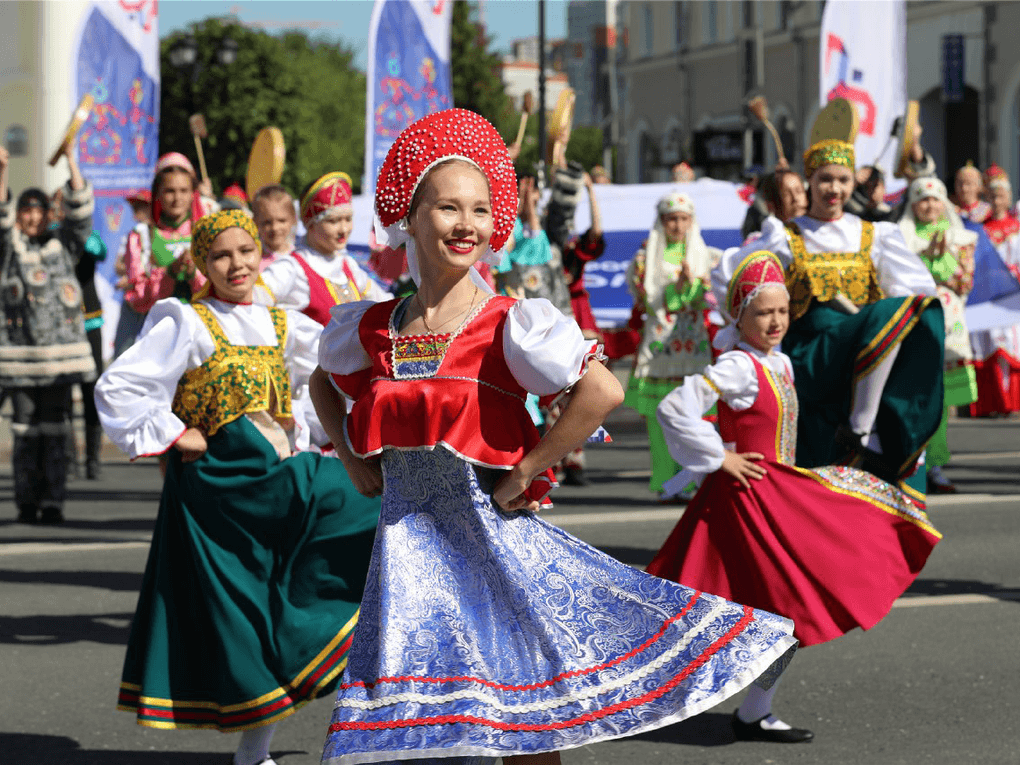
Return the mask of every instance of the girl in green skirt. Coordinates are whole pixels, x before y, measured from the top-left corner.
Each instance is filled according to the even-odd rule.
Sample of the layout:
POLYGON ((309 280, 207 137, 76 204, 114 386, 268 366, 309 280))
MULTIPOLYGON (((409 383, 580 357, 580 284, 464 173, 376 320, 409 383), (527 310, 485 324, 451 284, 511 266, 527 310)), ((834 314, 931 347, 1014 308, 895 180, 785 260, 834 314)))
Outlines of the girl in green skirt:
POLYGON ((223 211, 199 220, 193 236, 192 257, 209 282, 189 305, 172 298, 155 303, 137 343, 111 365, 96 385, 97 406, 107 435, 132 458, 168 453, 168 468, 122 677, 118 708, 136 713, 139 724, 159 728, 206 728, 243 732, 234 765, 270 764, 269 743, 276 723, 310 700, 332 691, 344 666, 357 619, 380 503, 355 492, 340 462, 307 452, 292 454, 297 432, 308 427, 321 443, 321 430, 291 400, 305 395, 308 376, 316 365, 320 325, 302 315, 252 304, 252 291, 259 277, 260 247, 254 222, 241 211, 223 211))

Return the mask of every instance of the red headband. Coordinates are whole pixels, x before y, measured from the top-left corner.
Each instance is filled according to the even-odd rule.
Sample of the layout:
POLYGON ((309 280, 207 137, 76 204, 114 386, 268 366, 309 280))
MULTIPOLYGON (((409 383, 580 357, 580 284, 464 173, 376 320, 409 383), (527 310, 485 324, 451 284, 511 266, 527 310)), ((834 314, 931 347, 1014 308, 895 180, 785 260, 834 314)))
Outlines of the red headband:
POLYGON ((491 249, 498 252, 509 238, 516 220, 518 203, 516 175, 504 141, 494 127, 480 115, 463 109, 450 109, 428 115, 404 129, 390 148, 378 177, 375 202, 376 212, 383 226, 390 226, 407 217, 414 194, 426 173, 445 159, 465 159, 477 166, 487 178, 490 190, 494 228, 490 243, 491 249))
POLYGON ((335 171, 320 177, 306 192, 300 203, 300 209, 302 221, 306 227, 315 222, 331 210, 338 208, 343 208, 352 204, 352 198, 351 179, 346 173, 335 171))
POLYGON ((759 250, 748 255, 738 266, 730 280, 727 296, 727 307, 734 321, 738 320, 746 302, 767 285, 782 286, 785 290, 785 275, 784 270, 776 255, 769 251, 759 250))

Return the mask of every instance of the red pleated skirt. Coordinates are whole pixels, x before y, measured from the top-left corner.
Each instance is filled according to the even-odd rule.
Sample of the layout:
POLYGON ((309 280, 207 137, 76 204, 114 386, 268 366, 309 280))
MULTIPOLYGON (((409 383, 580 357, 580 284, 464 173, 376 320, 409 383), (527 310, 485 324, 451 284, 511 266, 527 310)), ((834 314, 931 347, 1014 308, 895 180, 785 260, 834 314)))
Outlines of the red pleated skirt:
POLYGON ((834 639, 857 627, 868 630, 888 613, 893 603, 914 581, 941 536, 926 517, 899 490, 861 470, 839 466, 807 470, 767 461, 766 476, 744 489, 734 478, 720 471, 709 476, 648 568, 647 572, 750 606, 777 613, 795 621, 795 635, 804 647, 834 639))

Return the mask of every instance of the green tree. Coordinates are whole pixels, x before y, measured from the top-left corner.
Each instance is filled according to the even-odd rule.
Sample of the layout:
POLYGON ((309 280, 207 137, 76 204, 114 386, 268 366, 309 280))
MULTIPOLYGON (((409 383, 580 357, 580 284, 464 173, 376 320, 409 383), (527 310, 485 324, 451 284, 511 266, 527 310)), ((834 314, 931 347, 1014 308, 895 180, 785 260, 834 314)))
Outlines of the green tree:
POLYGON ((210 18, 192 25, 191 31, 198 44, 199 69, 196 81, 171 67, 167 53, 179 34, 161 41, 161 69, 162 73, 160 151, 180 151, 189 157, 198 169, 197 156, 187 117, 194 112, 204 114, 209 136, 203 143, 208 171, 218 194, 230 183, 244 184, 251 145, 261 128, 274 125, 282 131, 286 146, 286 161, 282 183, 298 195, 309 182, 331 170, 345 170, 359 187, 363 168, 366 76, 353 67, 354 51, 295 31, 276 36, 244 27, 230 19, 210 18), (225 67, 214 60, 222 39, 229 35, 239 46, 236 62, 225 67))
POLYGON ((453 5, 451 27, 451 61, 453 100, 455 106, 473 111, 488 119, 500 132, 506 140, 512 141, 517 127, 517 117, 510 98, 506 94, 501 75, 502 63, 500 57, 489 49, 490 42, 477 18, 477 4, 461 0, 456 0, 453 5))
MULTIPOLYGON (((459 0, 453 4, 451 27, 451 59, 454 105, 477 112, 493 123, 508 144, 515 140, 520 121, 520 113, 515 110, 510 97, 506 94, 501 75, 502 63, 500 57, 489 49, 491 41, 477 19, 477 3, 459 0)), ((586 128, 577 127, 573 131, 567 149, 567 159, 580 162, 587 170, 602 160, 602 130, 596 127, 586 128)), ((521 152, 516 163, 517 167, 529 171, 534 169, 539 158, 538 117, 533 113, 528 121, 521 152)), ((556 105, 553 101, 547 104, 549 114, 556 105)), ((533 10, 529 4, 523 12, 533 10)), ((533 95, 537 106, 537 90, 533 95)))
POLYGON ((574 126, 566 150, 566 157, 568 161, 575 161, 581 164, 586 170, 590 170, 593 166, 601 164, 603 159, 603 133, 600 127, 586 127, 574 126))

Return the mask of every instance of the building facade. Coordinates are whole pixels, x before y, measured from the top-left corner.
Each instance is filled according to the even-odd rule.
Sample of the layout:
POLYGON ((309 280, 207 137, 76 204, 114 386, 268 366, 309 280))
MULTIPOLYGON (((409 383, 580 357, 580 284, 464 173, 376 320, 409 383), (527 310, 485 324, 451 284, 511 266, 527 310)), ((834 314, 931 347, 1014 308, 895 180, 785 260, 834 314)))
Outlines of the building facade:
MULTIPOLYGON (((618 7, 617 83, 619 92, 617 177, 624 182, 667 181, 672 165, 681 160, 692 162, 704 174, 722 178, 737 178, 746 169, 772 168, 777 158, 772 141, 743 107, 749 93, 765 95, 789 161, 798 165, 819 107, 819 33, 824 3, 817 0, 706 0, 698 1, 627 0, 618 7)), ((1020 2, 983 3, 966 0, 916 0, 907 4, 907 98, 921 102, 922 143, 935 159, 941 176, 947 177, 968 160, 983 166, 995 161, 1008 171, 1016 189, 1020 176, 1020 49, 1007 38, 1020 22, 1020 2), (955 36, 956 54, 962 61, 962 88, 951 101, 945 97, 943 79, 946 44, 948 35, 955 36)))
POLYGON ((48 2, 22 2, 0 2, 0 28, 5 29, 5 44, 0 49, 0 128, 3 144, 10 151, 9 184, 15 194, 30 185, 52 190, 67 180, 66 166, 62 163, 55 168, 48 167, 47 161, 66 127, 73 110, 74 71, 68 60, 75 32, 89 6, 85 0, 52 0, 48 2))
MULTIPOLYGON (((523 110, 525 94, 531 93, 536 111, 539 107, 539 37, 534 36, 512 40, 510 54, 503 57, 501 68, 501 77, 505 92, 510 98, 515 109, 519 111, 523 110)), ((547 112, 552 112, 561 93, 569 87, 568 76, 563 70, 563 53, 565 45, 563 40, 547 40, 545 54, 546 106, 547 112)))

